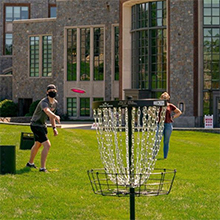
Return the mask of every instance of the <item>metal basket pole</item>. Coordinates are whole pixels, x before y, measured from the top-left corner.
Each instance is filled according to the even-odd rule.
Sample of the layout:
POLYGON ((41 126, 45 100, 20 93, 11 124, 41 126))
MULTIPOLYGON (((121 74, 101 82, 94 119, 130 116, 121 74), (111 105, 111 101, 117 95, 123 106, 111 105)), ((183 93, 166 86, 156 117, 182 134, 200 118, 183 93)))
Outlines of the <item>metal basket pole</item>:
POLYGON ((130 196, 130 220, 135 220, 135 196, 155 196, 169 194, 172 187, 176 171, 176 170, 168 172, 165 168, 160 172, 153 172, 155 163, 155 152, 157 154, 162 135, 163 124, 165 116, 166 105, 166 101, 154 99, 138 100, 128 100, 93 102, 94 116, 96 124, 97 122, 96 131, 97 138, 101 153, 101 158, 104 165, 104 169, 92 170, 88 171, 89 179, 94 193, 96 194, 112 196, 130 196), (143 135, 144 145, 139 146, 140 142, 134 134, 136 126, 136 115, 140 121, 140 117, 143 117, 143 128, 138 121, 137 126, 137 131, 148 132, 147 136, 143 135), (150 159, 150 164, 143 157, 139 158, 139 153, 143 153, 145 157, 145 152, 148 147, 148 139, 151 138, 149 143, 151 152, 147 152, 146 159, 150 159), (119 141, 125 141, 126 154, 121 156, 125 156, 125 160, 121 159, 120 151, 124 145, 119 141), (117 132, 122 132, 122 127, 125 131, 125 140, 123 138, 121 134, 118 136, 117 132), (134 156, 136 155, 139 164, 138 169, 134 164, 135 161, 134 156), (122 114, 125 119, 125 124, 122 126, 122 114), (173 177, 170 180, 169 173, 174 173, 173 177), (118 111, 118 118, 116 119, 116 111, 118 111), (161 113, 158 109, 163 106, 161 113), (167 184, 171 184, 168 190, 167 188, 167 184), (154 129, 159 129, 159 140, 158 137, 158 131, 154 129), (168 177, 165 182, 165 178, 166 173, 168 177), (110 139, 115 136, 116 134, 116 139, 110 139), (150 174, 153 178, 148 178, 150 174), (137 140, 137 143, 133 143, 137 140), (117 125, 117 120, 119 124, 117 125), (112 132, 114 133, 112 137, 112 132))
MULTIPOLYGON (((128 130, 129 146, 129 169, 130 179, 133 179, 134 175, 134 169, 132 172, 132 164, 131 160, 132 156, 132 123, 131 125, 132 119, 132 108, 130 105, 128 108, 128 130)), ((130 183, 130 219, 133 220, 135 219, 135 188, 132 187, 132 183, 130 183)))

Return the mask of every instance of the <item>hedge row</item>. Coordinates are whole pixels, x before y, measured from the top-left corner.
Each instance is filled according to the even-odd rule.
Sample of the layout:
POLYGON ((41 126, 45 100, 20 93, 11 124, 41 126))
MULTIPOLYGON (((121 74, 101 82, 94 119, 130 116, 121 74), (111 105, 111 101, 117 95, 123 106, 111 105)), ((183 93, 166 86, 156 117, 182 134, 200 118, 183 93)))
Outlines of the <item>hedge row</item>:
MULTIPOLYGON (((0 116, 3 117, 14 117, 18 115, 18 104, 13 102, 14 101, 6 99, 0 102, 0 116)), ((36 107, 40 100, 38 100, 34 102, 30 105, 29 111, 30 112, 25 115, 26 116, 32 116, 34 112, 36 107)))

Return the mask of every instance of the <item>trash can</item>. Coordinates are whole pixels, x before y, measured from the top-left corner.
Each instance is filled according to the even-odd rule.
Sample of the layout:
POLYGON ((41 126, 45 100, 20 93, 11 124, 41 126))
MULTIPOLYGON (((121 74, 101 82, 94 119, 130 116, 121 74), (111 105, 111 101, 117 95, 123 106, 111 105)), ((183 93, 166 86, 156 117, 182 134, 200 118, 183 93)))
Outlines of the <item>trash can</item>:
POLYGON ((7 145, 0 145, 0 174, 4 174, 8 173, 15 174, 16 172, 16 159, 15 146, 7 145))
POLYGON ((34 137, 33 133, 31 133, 21 132, 20 148, 21 149, 25 150, 30 149, 31 149, 34 143, 34 137))

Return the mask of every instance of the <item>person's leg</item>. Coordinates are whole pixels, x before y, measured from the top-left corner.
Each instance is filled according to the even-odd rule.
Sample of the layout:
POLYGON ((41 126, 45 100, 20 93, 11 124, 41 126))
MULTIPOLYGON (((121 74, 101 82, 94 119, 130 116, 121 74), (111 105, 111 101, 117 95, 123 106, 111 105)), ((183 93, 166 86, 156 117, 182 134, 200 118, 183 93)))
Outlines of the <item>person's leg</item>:
MULTIPOLYGON (((37 153, 41 145, 43 145, 44 146, 43 153, 40 154, 46 159, 43 159, 43 161, 46 161, 47 154, 49 149, 50 143, 47 136, 47 129, 46 127, 36 126, 32 126, 31 124, 31 129, 34 134, 35 142, 35 143, 31 150, 30 160, 27 166, 31 167, 35 167, 36 169, 36 166, 32 164, 37 153), (49 143, 46 143, 47 142, 49 143)), ((42 159, 40 160, 42 161, 42 159)), ((42 162, 41 163, 42 166, 42 162)))
POLYGON ((29 163, 32 163, 30 164, 34 163, 34 160, 36 155, 38 151, 41 146, 41 143, 37 141, 36 140, 31 150, 30 156, 29 163))
POLYGON ((165 123, 164 126, 164 133, 163 131, 164 139, 164 149, 163 147, 164 154, 164 158, 167 158, 168 153, 169 149, 169 144, 170 138, 173 128, 172 123, 165 123))
POLYGON ((51 144, 49 140, 46 141, 42 143, 42 144, 44 148, 41 153, 41 168, 45 168, 46 170, 46 161, 49 150, 51 146, 51 144))

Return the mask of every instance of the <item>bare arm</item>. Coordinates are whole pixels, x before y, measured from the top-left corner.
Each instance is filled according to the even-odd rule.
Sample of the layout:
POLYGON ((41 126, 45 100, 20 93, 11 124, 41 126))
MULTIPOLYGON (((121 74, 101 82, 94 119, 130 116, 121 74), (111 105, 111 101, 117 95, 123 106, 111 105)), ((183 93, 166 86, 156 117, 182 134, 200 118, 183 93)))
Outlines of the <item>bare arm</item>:
POLYGON ((56 120, 59 124, 60 122, 60 118, 59 116, 54 114, 48 107, 47 107, 43 109, 44 111, 48 116, 50 120, 51 124, 53 128, 54 136, 57 136, 58 134, 58 132, 56 128, 56 120))
POLYGON ((48 107, 47 107, 43 109, 46 114, 47 114, 50 119, 51 123, 54 123, 54 127, 55 126, 55 122, 56 120, 59 124, 60 122, 60 117, 59 116, 54 114, 48 107))
POLYGON ((176 108, 174 111, 175 114, 173 115, 173 119, 178 118, 182 113, 180 109, 176 108))
POLYGON ((58 132, 56 128, 56 122, 54 118, 50 118, 50 120, 53 130, 54 136, 57 136, 58 134, 58 132))
POLYGON ((56 122, 54 118, 50 118, 50 121, 53 128, 57 127, 56 126, 56 122))

